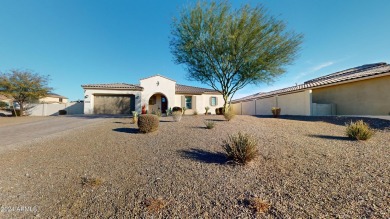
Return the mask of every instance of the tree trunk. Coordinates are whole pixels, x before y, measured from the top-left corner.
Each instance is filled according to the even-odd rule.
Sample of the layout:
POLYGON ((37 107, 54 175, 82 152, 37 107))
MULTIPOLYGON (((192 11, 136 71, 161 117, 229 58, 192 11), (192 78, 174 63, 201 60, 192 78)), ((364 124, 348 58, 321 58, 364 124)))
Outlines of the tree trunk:
POLYGON ((20 107, 20 111, 19 109, 20 113, 20 116, 23 116, 24 112, 24 108, 23 103, 19 103, 20 107))
POLYGON ((228 112, 229 111, 228 102, 228 96, 224 95, 223 94, 224 104, 223 106, 224 112, 228 112))

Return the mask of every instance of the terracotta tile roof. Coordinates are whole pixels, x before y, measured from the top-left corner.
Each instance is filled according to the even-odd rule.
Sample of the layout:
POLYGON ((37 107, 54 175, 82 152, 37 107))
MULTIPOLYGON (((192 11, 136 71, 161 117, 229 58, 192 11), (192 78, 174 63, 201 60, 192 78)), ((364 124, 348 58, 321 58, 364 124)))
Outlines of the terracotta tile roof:
POLYGON ((348 83, 348 81, 352 81, 358 79, 370 78, 371 77, 383 74, 390 73, 390 64, 382 62, 383 63, 377 63, 364 65, 330 74, 307 81, 302 84, 290 87, 269 92, 261 93, 245 97, 231 101, 235 103, 243 101, 248 101, 263 98, 280 94, 283 94, 313 88, 329 85, 341 83, 348 83))
POLYGON ((100 89, 117 90, 129 90, 142 91, 143 89, 144 88, 138 85, 123 83, 111 83, 109 84, 92 84, 82 85, 83 88, 92 89, 100 89))
POLYGON ((218 93, 218 94, 220 93, 212 89, 203 88, 190 86, 184 85, 176 84, 176 89, 175 87, 176 93, 183 94, 195 94, 212 93, 218 93))

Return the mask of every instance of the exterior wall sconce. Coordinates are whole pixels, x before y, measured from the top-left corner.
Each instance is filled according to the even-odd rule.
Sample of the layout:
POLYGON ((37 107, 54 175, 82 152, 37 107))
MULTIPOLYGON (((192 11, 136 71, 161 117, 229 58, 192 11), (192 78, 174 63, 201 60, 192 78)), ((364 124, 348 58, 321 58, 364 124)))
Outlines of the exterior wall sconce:
POLYGON ((89 96, 90 95, 85 95, 84 99, 85 98, 86 100, 89 96))

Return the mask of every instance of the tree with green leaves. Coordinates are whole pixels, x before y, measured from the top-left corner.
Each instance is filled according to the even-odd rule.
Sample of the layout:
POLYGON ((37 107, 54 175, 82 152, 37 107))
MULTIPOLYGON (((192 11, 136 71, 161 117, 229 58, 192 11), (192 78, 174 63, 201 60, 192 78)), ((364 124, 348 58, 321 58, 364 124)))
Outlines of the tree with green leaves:
POLYGON ((36 101, 40 98, 44 97, 53 89, 48 86, 49 76, 43 76, 33 72, 29 71, 16 70, 12 70, 10 73, 0 74, 0 94, 1 94, 13 99, 13 101, 19 104, 20 108, 20 115, 24 115, 23 114, 26 104, 36 101))
POLYGON ((285 72, 285 66, 291 64, 296 56, 302 41, 303 35, 286 30, 286 24, 282 21, 268 15, 266 10, 261 6, 252 8, 248 4, 234 11, 227 1, 206 3, 200 2, 183 10, 178 18, 173 19, 172 34, 170 45, 176 64, 186 64, 187 78, 206 84, 222 94, 224 101, 224 108, 228 111, 228 104, 236 92, 249 84, 270 83, 278 76, 285 72))

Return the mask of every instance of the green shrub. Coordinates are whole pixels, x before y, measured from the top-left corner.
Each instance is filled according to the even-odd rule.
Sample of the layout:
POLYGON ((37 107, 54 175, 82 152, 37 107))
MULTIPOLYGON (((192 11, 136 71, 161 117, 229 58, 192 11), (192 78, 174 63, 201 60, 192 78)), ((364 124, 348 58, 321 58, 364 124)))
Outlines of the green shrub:
POLYGON ((147 133, 152 132, 157 130, 159 125, 159 119, 156 115, 148 114, 143 114, 138 116, 138 120, 137 125, 138 123, 139 131, 142 133, 147 133))
POLYGON ((205 115, 207 115, 209 110, 211 109, 209 108, 211 107, 207 106, 205 108, 205 115))
POLYGON ((257 141, 251 136, 247 134, 243 134, 240 132, 236 135, 229 135, 228 139, 224 141, 222 147, 226 153, 228 159, 232 160, 237 163, 242 164, 246 164, 258 156, 257 143, 257 141))
POLYGON ((359 140, 366 140, 370 138, 371 138, 374 133, 373 131, 369 126, 369 125, 362 120, 358 120, 360 121, 352 122, 352 121, 348 124, 346 124, 346 135, 351 138, 359 140))
POLYGON ((176 122, 180 122, 180 121, 182 117, 182 112, 180 111, 176 111, 172 113, 173 120, 176 122))
POLYGON ((183 114, 185 114, 185 111, 188 109, 186 107, 182 107, 183 112, 182 110, 183 114))
POLYGON ((216 108, 215 111, 217 115, 223 115, 225 111, 223 107, 219 107, 221 108, 216 108))
POLYGON ((207 129, 213 129, 215 126, 215 122, 210 120, 205 120, 204 123, 205 124, 207 129))
POLYGON ((224 113, 224 118, 228 121, 229 121, 235 117, 235 115, 233 111, 231 110, 228 111, 224 113))
POLYGON ((170 108, 166 110, 166 116, 171 116, 172 114, 172 109, 170 106, 170 108))
POLYGON ((175 112, 180 111, 178 112, 182 112, 183 111, 181 107, 173 107, 172 109, 172 113, 175 112))
POLYGON ((194 110, 193 112, 193 116, 194 114, 195 116, 198 115, 198 111, 196 110, 194 110))
POLYGON ((6 102, 0 101, 0 109, 3 109, 8 107, 8 104, 6 102))

